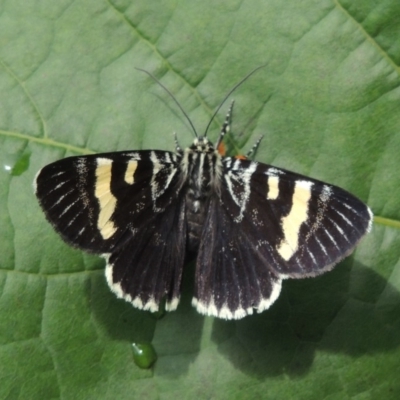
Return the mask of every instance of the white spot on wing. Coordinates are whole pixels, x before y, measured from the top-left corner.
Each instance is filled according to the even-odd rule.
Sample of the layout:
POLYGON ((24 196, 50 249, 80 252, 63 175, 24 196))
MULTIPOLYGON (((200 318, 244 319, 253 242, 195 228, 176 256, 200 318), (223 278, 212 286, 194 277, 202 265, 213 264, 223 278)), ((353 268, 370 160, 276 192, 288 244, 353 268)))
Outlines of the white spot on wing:
POLYGON ((332 195, 332 189, 330 186, 326 185, 324 185, 322 189, 321 195, 320 196, 320 200, 324 203, 325 203, 329 200, 332 195))
MULTIPOLYGON (((155 151, 150 152, 150 158, 153 164, 153 173, 151 181, 151 188, 153 204, 153 209, 156 213, 163 210, 156 206, 156 201, 168 188, 177 171, 177 168, 173 168, 170 163, 166 164, 162 157, 158 157, 155 151), (162 176, 161 172, 165 173, 170 172, 166 178, 162 177, 162 186, 159 181, 162 176), (157 180, 157 176, 160 172, 159 180, 157 180)), ((165 157, 170 159, 169 153, 165 152, 165 157)))
POLYGON ((143 304, 143 310, 148 310, 146 311, 154 312, 158 311, 158 304, 156 303, 154 298, 150 298, 147 302, 143 304))
POLYGON ((310 250, 311 249, 307 249, 307 251, 310 257, 313 261, 313 262, 316 266, 317 264, 316 260, 313 254, 310 250))
POLYGON ((84 208, 80 208, 80 210, 74 214, 72 218, 71 218, 66 226, 66 228, 69 228, 79 217, 85 210, 84 208))
POLYGON ((342 213, 340 212, 336 209, 332 207, 332 211, 333 209, 346 223, 352 227, 353 227, 353 225, 351 221, 342 213))
POLYGON ((64 208, 64 210, 59 214, 58 218, 60 218, 72 207, 79 201, 77 200, 74 201, 64 208))
POLYGON ((300 180, 295 182, 294 192, 292 202, 292 207, 289 214, 282 218, 281 222, 284 238, 277 248, 278 252, 285 261, 289 260, 298 249, 299 239, 299 234, 301 226, 308 218, 308 210, 312 192, 311 190, 313 182, 300 180))
POLYGON ((176 310, 179 303, 179 297, 174 297, 170 302, 166 302, 165 306, 165 310, 168 311, 172 311, 176 310))
POLYGON ((132 302, 133 306, 139 309, 143 309, 144 307, 143 301, 138 297, 137 297, 132 300, 132 302))
POLYGON ((127 165, 125 173, 125 182, 131 185, 134 183, 134 175, 137 168, 138 162, 139 161, 134 161, 132 160, 128 162, 127 165))
POLYGON ((284 171, 281 170, 274 167, 271 167, 264 173, 268 176, 273 176, 284 175, 284 171))
POLYGON ((209 304, 204 303, 200 301, 196 298, 192 298, 192 305, 196 308, 199 313, 204 315, 211 316, 218 316, 218 312, 212 298, 209 304))
POLYGON ((141 157, 139 153, 137 152, 132 152, 125 154, 130 157, 131 161, 140 161, 141 159, 141 157))
POLYGON ((349 243, 350 243, 350 242, 346 235, 345 234, 345 233, 337 223, 330 218, 329 219, 329 220, 333 226, 337 229, 341 236, 342 237, 349 243))
POLYGON ((279 177, 277 176, 269 176, 268 179, 268 190, 267 199, 270 200, 274 200, 278 198, 279 194, 279 177))
POLYGON ((241 160, 236 160, 233 165, 232 169, 224 175, 227 188, 232 198, 239 208, 239 215, 234 218, 234 222, 240 222, 243 218, 244 212, 250 197, 251 187, 250 189, 251 178, 253 174, 257 168, 257 163, 253 162, 246 168, 241 168, 241 160), (234 182, 242 187, 235 194, 234 186, 234 182))
POLYGON ((55 186, 50 190, 47 193, 48 195, 56 191, 66 184, 71 182, 70 181, 70 180, 65 180, 67 181, 64 181, 60 183, 55 186))
POLYGON ((217 310, 217 316, 223 319, 231 319, 233 318, 233 314, 232 313, 226 305, 224 305, 219 311, 219 313, 217 310))
POLYGON ((340 250, 340 248, 335 240, 332 235, 331 235, 327 229, 324 230, 325 233, 332 242, 337 249, 340 250))
POLYGON ((42 169, 40 169, 36 174, 34 179, 33 181, 33 185, 34 193, 37 194, 37 182, 38 178, 42 171, 42 169))
POLYGON ((114 224, 110 219, 115 210, 116 206, 117 200, 111 192, 111 174, 112 160, 105 158, 98 158, 97 161, 95 190, 95 195, 98 200, 100 209, 97 224, 97 226, 103 238, 108 239, 116 232, 116 228, 114 224))
POLYGON ((81 229, 77 234, 76 237, 78 237, 82 235, 86 229, 86 226, 85 226, 82 228, 81 229))
POLYGON ((54 191, 58 190, 58 189, 67 183, 67 181, 63 181, 61 182, 54 187, 51 192, 54 191))
MULTIPOLYGON (((251 307, 244 309, 243 307, 239 307, 235 310, 230 310, 226 304, 225 304, 219 309, 216 307, 215 302, 212 296, 208 304, 200 301, 199 301, 195 296, 192 300, 192 305, 196 308, 199 313, 204 315, 217 317, 228 320, 235 319, 240 319, 248 315, 253 314, 253 308, 251 307)), ((269 308, 275 301, 278 297, 280 293, 281 289, 282 278, 280 276, 277 280, 272 282, 272 289, 270 297, 263 299, 256 305, 254 307, 258 313, 259 313, 269 308)))
MULTIPOLYGON (((108 254, 101 255, 106 259, 107 265, 106 264, 105 274, 107 282, 111 290, 115 293, 118 298, 121 298, 129 302, 135 307, 139 309, 147 310, 151 312, 157 312, 160 306, 156 303, 154 298, 150 298, 145 304, 142 299, 138 297, 132 299, 131 295, 123 290, 120 283, 113 281, 113 265, 109 264, 108 262, 110 255, 108 254)), ((170 310, 176 309, 179 299, 173 299, 171 303, 172 308, 170 310)))
POLYGON ((75 192, 74 187, 67 192, 60 196, 57 200, 49 209, 50 210, 54 207, 61 203, 64 199, 70 195, 70 194, 75 192))
POLYGON ((125 296, 124 292, 122 289, 121 285, 118 283, 114 283, 113 278, 113 265, 109 264, 108 265, 108 261, 109 255, 105 254, 102 256, 107 259, 107 263, 105 271, 105 274, 107 282, 111 290, 115 293, 118 298, 124 298, 125 296))
MULTIPOLYGON (((315 237, 315 239, 326 256, 329 256, 327 251, 325 247, 322 243, 318 238, 319 237, 315 237)), ((326 232, 325 228, 324 231, 326 232)))
POLYGON ((369 214, 370 218, 369 223, 367 228, 367 232, 370 232, 372 227, 373 221, 373 215, 372 210, 368 207, 367 206, 367 210, 369 214))
POLYGON ((283 279, 279 278, 277 280, 272 282, 272 290, 270 295, 269 298, 263 299, 260 302, 256 307, 257 312, 259 313, 269 308, 276 300, 279 296, 280 292, 281 292, 282 280, 283 279))

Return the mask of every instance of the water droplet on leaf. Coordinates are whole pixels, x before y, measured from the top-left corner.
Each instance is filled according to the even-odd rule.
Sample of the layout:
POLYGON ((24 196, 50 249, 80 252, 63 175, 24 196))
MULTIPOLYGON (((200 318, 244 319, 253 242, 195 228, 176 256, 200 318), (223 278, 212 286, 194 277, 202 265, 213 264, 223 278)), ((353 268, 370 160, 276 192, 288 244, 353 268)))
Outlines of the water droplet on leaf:
POLYGON ((151 367, 157 359, 157 355, 155 351, 153 346, 149 343, 132 343, 133 352, 133 356, 135 364, 140 368, 147 369, 151 367))

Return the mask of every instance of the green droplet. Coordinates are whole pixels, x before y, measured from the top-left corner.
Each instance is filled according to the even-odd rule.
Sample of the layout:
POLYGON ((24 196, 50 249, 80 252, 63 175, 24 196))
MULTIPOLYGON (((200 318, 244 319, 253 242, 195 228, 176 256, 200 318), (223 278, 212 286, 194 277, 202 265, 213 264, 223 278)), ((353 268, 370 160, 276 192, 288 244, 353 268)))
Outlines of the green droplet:
POLYGON ((154 363, 157 359, 157 355, 152 345, 148 343, 132 343, 133 353, 134 362, 139 368, 146 369, 150 368, 154 363))
POLYGON ((29 167, 31 153, 27 152, 28 153, 25 153, 20 156, 16 154, 10 154, 5 158, 7 159, 3 162, 4 168, 7 172, 8 172, 13 176, 19 176, 23 174, 29 167))
POLYGON ((19 176, 23 174, 29 167, 31 153, 24 153, 17 161, 14 166, 11 174, 14 176, 19 176))

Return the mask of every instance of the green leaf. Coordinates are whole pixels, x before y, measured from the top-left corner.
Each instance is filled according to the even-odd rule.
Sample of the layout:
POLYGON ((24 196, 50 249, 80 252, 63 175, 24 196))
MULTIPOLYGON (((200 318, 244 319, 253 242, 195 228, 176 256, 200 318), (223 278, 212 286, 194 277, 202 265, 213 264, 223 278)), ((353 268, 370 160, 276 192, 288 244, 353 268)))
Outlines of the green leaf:
MULTIPOLYGON (((399 165, 400 143, 400 5, 398 0, 371 1, 359 0, 329 0, 161 1, 32 0, 0 2, 0 293, 0 398, 5 399, 126 399, 194 399, 291 398, 302 399, 397 399, 400 395, 398 375, 400 355, 400 198, 399 165), (47 163, 72 154, 146 148, 174 150, 173 131, 183 147, 194 139, 187 122, 167 94, 136 66, 154 73, 174 94, 201 133, 224 95, 252 69, 267 64, 233 94, 236 101, 231 149, 246 152, 261 134, 265 134, 256 159, 339 185, 369 203, 377 217, 372 231, 353 254, 327 275, 314 279, 285 282, 281 296, 270 310, 238 321, 222 321, 198 315, 190 305, 193 282, 193 267, 187 266, 180 307, 159 320, 114 297, 104 281, 104 262, 65 245, 44 218, 33 193, 32 182, 37 171, 47 163), (151 369, 143 370, 135 364, 131 344, 152 342, 159 358, 151 369)), ((209 131, 211 139, 216 138, 227 104, 209 131)))

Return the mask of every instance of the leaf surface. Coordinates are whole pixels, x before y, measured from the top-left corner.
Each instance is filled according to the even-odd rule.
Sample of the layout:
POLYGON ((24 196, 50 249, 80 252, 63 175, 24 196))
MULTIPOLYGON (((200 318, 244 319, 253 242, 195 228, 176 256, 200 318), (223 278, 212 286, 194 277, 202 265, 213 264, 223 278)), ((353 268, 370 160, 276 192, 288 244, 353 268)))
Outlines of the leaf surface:
MULTIPOLYGON (((343 399, 397 399, 400 395, 399 373, 400 361, 400 190, 399 165, 400 143, 400 6, 398 0, 372 1, 331 0, 211 1, 193 2, 170 0, 155 2, 119 0, 29 1, 0 2, 0 310, 0 399, 125 399, 237 399, 250 398, 343 399), (285 281, 281 296, 269 311, 237 321, 222 321, 198 315, 190 305, 193 281, 188 265, 180 308, 159 321, 115 298, 104 281, 104 262, 65 245, 44 218, 33 193, 32 182, 37 171, 47 163, 69 155, 131 149, 174 149, 173 131, 177 132, 182 147, 194 140, 189 125, 167 94, 146 75, 133 68, 138 66, 155 74, 185 108, 199 132, 203 132, 212 114, 227 92, 252 69, 267 64, 236 91, 233 133, 227 143, 232 151, 246 152, 261 134, 265 134, 256 159, 344 187, 368 203, 376 214, 374 228, 353 254, 328 274, 315 279, 285 281), (133 362, 132 343, 152 342, 159 357, 152 370, 141 370, 133 362)), ((209 137, 216 139, 227 105, 212 125, 209 137)))

